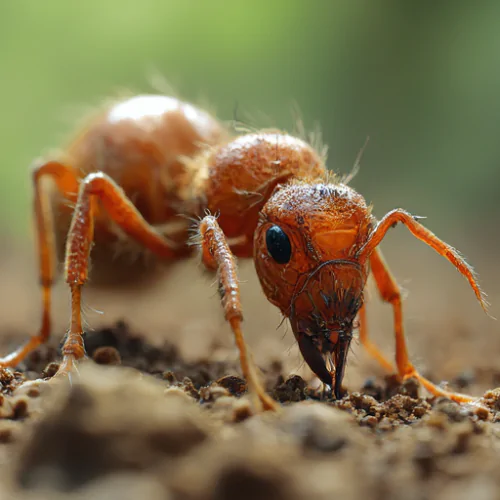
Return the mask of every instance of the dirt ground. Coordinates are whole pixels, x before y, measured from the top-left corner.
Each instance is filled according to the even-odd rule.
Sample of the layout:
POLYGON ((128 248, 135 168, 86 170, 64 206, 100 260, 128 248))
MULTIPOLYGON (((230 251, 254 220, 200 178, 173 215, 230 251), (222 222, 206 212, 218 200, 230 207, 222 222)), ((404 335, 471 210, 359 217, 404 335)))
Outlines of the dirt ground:
MULTIPOLYGON (((276 331, 280 315, 262 298, 251 266, 241 266, 246 334, 262 372, 268 391, 281 404, 279 413, 256 414, 247 395, 230 334, 222 319, 211 282, 192 261, 163 272, 152 293, 150 287, 91 290, 86 297, 88 322, 95 328, 86 335, 87 359, 70 381, 47 382, 57 369, 58 349, 68 312, 67 294, 63 285, 55 289, 55 333, 49 345, 41 347, 16 371, 0 371, 0 498, 26 499, 254 499, 351 498, 480 500, 500 497, 500 391, 490 390, 500 385, 498 323, 483 315, 463 281, 452 272, 435 271, 447 264, 435 259, 435 267, 428 267, 426 257, 397 263, 396 276, 411 292, 405 302, 406 322, 412 358, 425 375, 437 382, 447 380, 450 388, 483 397, 477 405, 459 405, 443 399, 431 398, 411 380, 401 386, 393 377, 385 376, 357 345, 351 354, 345 384, 348 394, 340 401, 329 400, 301 361, 286 326, 276 331), (102 316, 92 309, 103 309, 102 316)), ((10 298, 0 306, 2 352, 7 352, 36 328, 39 309, 34 269, 29 254, 17 254, 2 264, 2 296, 10 298)), ((391 310, 374 299, 370 305, 370 333, 389 356, 393 352, 391 310)), ((498 288, 494 271, 482 281, 494 304, 498 288)))

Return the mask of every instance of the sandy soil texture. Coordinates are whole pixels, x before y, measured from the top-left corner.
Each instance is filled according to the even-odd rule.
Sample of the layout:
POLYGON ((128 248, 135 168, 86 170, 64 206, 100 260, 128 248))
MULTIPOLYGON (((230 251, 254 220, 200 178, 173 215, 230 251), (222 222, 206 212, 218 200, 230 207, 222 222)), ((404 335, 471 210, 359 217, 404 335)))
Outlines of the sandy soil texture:
MULTIPOLYGON (((434 381, 449 380, 448 387, 483 397, 475 407, 429 397, 413 380, 400 385, 394 377, 384 375, 357 345, 351 354, 346 381, 347 394, 338 402, 325 395, 299 358, 289 332, 274 329, 281 318, 262 298, 250 268, 242 266, 247 334, 269 391, 282 407, 278 414, 256 414, 246 392, 229 332, 223 321, 210 282, 192 262, 167 271, 152 295, 147 288, 88 291, 87 303, 106 312, 102 318, 89 308, 87 318, 96 328, 85 336, 89 359, 81 364, 70 385, 67 380, 50 381, 60 361, 58 349, 67 316, 67 295, 63 285, 55 289, 55 333, 49 345, 41 347, 16 371, 0 370, 0 498, 26 499, 232 499, 373 498, 438 499, 500 498, 500 391, 488 390, 500 385, 500 367, 497 361, 500 344, 496 323, 481 314, 461 279, 450 274, 436 280, 435 269, 412 260, 412 293, 406 302, 408 334, 413 358, 422 371, 434 381), (423 286, 434 278, 433 289, 423 286)), ((9 301, 2 304, 2 353, 17 345, 37 324, 37 292, 32 267, 19 265, 22 255, 3 263, 4 291, 9 287, 9 301)), ((370 332, 388 354, 393 353, 390 309, 374 302, 370 309, 370 332)), ((493 302, 495 275, 485 277, 493 302)))

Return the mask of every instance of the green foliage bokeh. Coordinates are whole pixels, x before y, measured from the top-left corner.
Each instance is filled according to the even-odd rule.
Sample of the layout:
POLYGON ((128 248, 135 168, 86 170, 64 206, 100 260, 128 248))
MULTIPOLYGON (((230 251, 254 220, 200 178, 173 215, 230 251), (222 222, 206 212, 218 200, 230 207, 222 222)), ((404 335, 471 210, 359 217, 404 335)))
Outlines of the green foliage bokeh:
POLYGON ((233 118, 236 108, 240 119, 255 116, 256 125, 294 129, 293 104, 297 103, 307 127, 313 130, 315 122, 320 123, 325 142, 330 146, 329 167, 347 172, 368 135, 371 139, 354 185, 375 205, 376 215, 399 205, 419 214, 432 216, 431 228, 455 227, 459 232, 463 221, 475 229, 491 226, 500 213, 497 202, 500 183, 500 146, 497 137, 500 124, 500 29, 500 2, 488 1, 401 2, 385 0, 327 1, 278 0, 245 2, 160 0, 113 0, 74 2, 62 0, 3 0, 0 5, 0 108, 3 114, 0 123, 0 229, 21 239, 28 235, 30 211, 30 161, 67 142, 81 113, 125 88, 137 92, 152 92, 151 75, 161 75, 184 99, 209 103, 223 120, 233 118))

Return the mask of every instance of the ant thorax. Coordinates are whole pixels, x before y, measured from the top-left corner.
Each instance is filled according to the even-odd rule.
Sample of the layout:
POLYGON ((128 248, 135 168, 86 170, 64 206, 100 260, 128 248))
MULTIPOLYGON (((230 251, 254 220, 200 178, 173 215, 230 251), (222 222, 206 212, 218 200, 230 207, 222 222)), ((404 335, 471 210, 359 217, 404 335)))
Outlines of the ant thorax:
POLYGON ((231 245, 232 252, 239 257, 251 257, 253 248, 252 243, 260 212, 278 185, 287 183, 293 178, 317 178, 325 175, 325 168, 323 160, 310 145, 299 139, 280 132, 259 132, 237 137, 210 150, 204 161, 207 166, 206 177, 202 190, 207 209, 210 213, 218 215, 218 221, 226 236, 230 241, 242 238, 242 245, 231 245))

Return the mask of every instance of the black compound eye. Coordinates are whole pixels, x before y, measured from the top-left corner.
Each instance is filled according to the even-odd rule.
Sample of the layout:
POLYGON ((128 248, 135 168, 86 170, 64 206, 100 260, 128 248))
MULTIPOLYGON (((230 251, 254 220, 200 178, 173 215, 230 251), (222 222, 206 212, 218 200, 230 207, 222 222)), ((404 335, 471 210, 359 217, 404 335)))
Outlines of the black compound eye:
POLYGON ((269 253, 277 263, 282 264, 289 262, 291 255, 291 244, 289 239, 285 232, 277 225, 273 225, 266 231, 266 244, 269 253))

